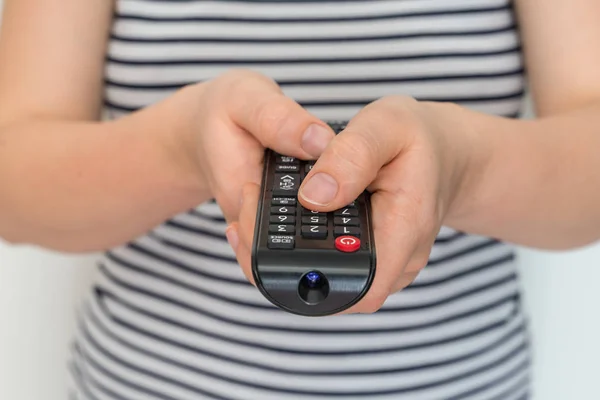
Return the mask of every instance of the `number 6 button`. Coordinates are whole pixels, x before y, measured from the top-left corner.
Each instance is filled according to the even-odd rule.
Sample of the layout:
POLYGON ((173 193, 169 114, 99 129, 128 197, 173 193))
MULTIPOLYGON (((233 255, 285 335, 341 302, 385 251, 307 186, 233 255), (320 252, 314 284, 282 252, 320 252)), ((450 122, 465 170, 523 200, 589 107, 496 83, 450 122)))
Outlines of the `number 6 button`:
POLYGON ((285 215, 271 215, 269 220, 271 224, 295 224, 295 216, 285 215))

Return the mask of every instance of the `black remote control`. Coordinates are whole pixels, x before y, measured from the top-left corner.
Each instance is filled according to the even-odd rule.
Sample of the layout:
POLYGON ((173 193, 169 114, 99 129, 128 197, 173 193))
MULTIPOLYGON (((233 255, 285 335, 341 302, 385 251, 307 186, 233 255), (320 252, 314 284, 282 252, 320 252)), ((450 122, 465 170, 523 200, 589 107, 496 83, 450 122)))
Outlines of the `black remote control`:
MULTIPOLYGON (((320 213, 303 208, 297 199, 298 189, 302 181, 314 165, 314 161, 305 161, 266 150, 264 168, 252 252, 252 266, 253 276, 259 290, 270 302, 291 313, 307 316, 323 316, 338 313, 357 303, 367 292, 374 278, 376 262, 374 238, 370 222, 371 214, 369 193, 365 191, 352 203, 334 212, 320 213)), ((337 134, 345 127, 345 123, 329 123, 337 134)))

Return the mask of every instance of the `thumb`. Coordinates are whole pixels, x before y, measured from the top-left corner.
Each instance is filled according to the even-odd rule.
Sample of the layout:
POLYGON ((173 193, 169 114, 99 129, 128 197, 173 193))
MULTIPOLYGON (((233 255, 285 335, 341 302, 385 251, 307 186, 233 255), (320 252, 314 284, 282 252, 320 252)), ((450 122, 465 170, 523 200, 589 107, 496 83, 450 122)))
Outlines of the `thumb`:
POLYGON ((399 153, 400 143, 399 135, 392 135, 389 129, 378 128, 383 123, 369 123, 374 120, 368 117, 368 109, 362 115, 358 115, 345 129, 332 140, 303 182, 299 191, 299 200, 308 208, 320 211, 331 211, 345 206, 356 199, 376 178, 381 167, 388 163, 399 153))

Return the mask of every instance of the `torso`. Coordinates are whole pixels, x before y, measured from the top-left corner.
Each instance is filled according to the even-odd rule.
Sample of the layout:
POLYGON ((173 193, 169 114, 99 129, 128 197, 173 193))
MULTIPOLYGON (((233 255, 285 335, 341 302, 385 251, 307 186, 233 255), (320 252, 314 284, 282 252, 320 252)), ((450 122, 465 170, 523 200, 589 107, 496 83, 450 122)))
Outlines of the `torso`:
MULTIPOLYGON (((349 315, 324 318, 304 318, 277 310, 246 281, 224 236, 225 224, 217 204, 208 203, 173 218, 142 237, 107 253, 102 260, 94 290, 85 306, 74 356, 74 391, 80 399, 278 399, 523 399, 528 389, 528 360, 526 322, 521 308, 513 251, 509 246, 488 238, 467 235, 443 228, 431 254, 430 262, 411 286, 390 297, 380 312, 370 315, 349 315)), ((367 103, 387 94, 406 94, 422 99, 454 102, 491 114, 516 118, 521 108, 524 88, 523 63, 511 4, 505 0, 247 1, 119 0, 106 67, 106 110, 113 119, 167 97, 184 84, 210 79, 231 68, 252 68, 277 79, 284 91, 322 119, 348 120, 367 103)))

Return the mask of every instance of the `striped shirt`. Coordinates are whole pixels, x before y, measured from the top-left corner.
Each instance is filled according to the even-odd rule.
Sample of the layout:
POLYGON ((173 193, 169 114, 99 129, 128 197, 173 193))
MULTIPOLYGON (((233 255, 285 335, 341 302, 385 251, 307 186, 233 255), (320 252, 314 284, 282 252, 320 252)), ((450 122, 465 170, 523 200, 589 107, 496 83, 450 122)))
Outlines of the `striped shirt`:
MULTIPOLYGON (((203 399, 297 400, 366 399, 480 399, 519 400, 529 398, 529 361, 527 322, 521 306, 513 248, 496 240, 442 228, 432 250, 429 263, 411 286, 391 296, 378 313, 317 318, 295 316, 275 308, 245 279, 225 238, 225 221, 217 203, 209 202, 164 222, 145 235, 107 252, 100 260, 93 291, 82 305, 71 364, 72 399, 180 400, 203 399)), ((105 103, 107 115, 115 119, 167 97, 186 84, 210 79, 232 68, 251 68, 274 78, 286 93, 323 120, 348 120, 367 103, 389 94, 407 94, 421 100, 448 101, 487 113, 518 118, 524 93, 524 68, 511 0, 279 0, 117 0, 105 71, 105 103)))

